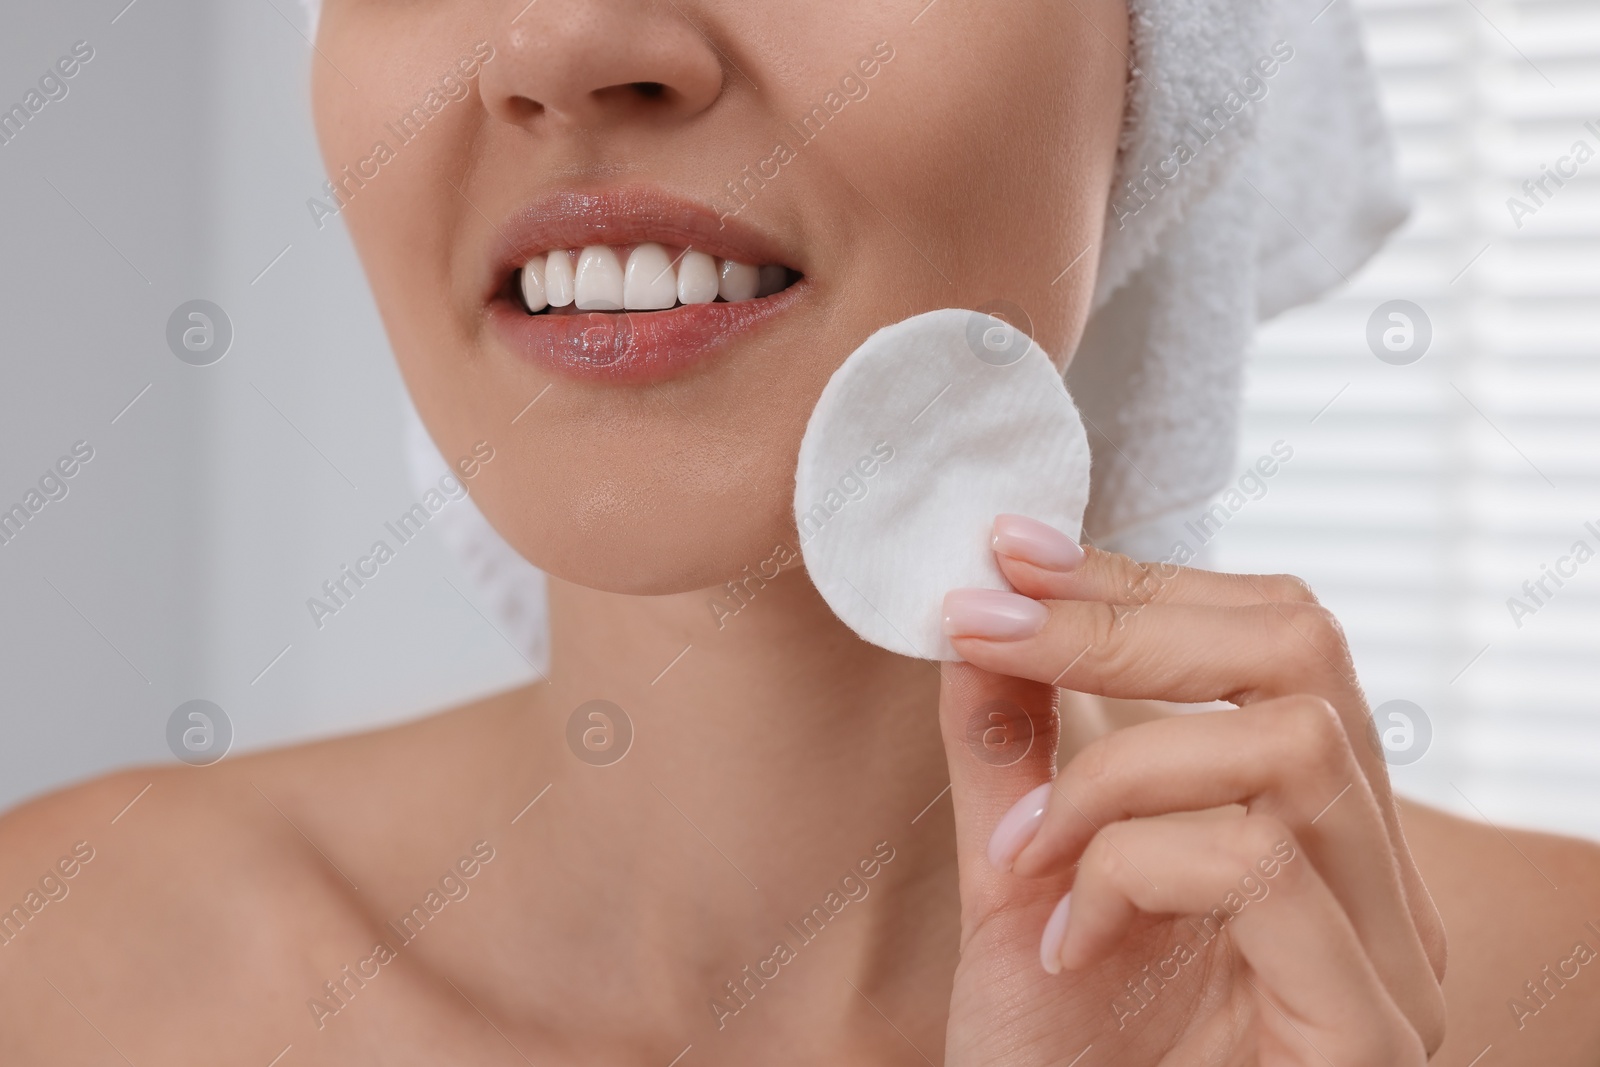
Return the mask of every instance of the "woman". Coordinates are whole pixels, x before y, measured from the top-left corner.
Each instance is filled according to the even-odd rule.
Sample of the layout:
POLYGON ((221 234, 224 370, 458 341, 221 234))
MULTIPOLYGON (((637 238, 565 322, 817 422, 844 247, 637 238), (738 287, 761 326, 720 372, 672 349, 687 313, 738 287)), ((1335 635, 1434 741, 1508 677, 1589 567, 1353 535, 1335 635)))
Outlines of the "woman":
POLYGON ((1020 516, 996 517, 994 550, 1015 594, 952 590, 946 627, 965 663, 936 668, 858 642, 791 562, 725 618, 707 610, 707 592, 793 538, 789 480, 808 413, 830 372, 873 329, 922 310, 1004 298, 1033 311, 1033 334, 1049 352, 1071 353, 1086 324, 1094 270, 1057 271, 1101 238, 1122 122, 1130 29, 1123 0, 985 8, 965 0, 878 8, 835 0, 754 8, 717 2, 332 0, 319 31, 314 97, 321 145, 409 388, 433 437, 503 537, 550 574, 551 670, 539 684, 384 731, 186 768, 120 773, 29 804, 0 822, 0 887, 28 902, 0 948, 5 1063, 328 1064, 675 1063, 1244 1064, 1592 1063, 1599 1052, 1600 856, 1587 844, 1477 826, 1392 797, 1339 626, 1296 579, 1147 569, 1020 516), (599 697, 624 710, 635 734, 626 759, 596 767, 564 742, 575 711, 599 697), (804 141, 778 132, 845 76, 859 87, 804 141), (1019 710, 1001 724, 1024 752, 997 758, 983 737, 997 705, 1019 710), (1241 704, 1178 716, 1160 702, 1241 704))

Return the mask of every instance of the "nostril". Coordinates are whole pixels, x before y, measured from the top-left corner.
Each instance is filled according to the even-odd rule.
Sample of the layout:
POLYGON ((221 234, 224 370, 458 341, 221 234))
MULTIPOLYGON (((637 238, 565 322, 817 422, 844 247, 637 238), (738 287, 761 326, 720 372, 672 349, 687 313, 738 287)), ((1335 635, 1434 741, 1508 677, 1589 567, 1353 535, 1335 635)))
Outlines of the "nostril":
POLYGON ((511 120, 517 122, 525 122, 542 114, 545 110, 544 104, 525 96, 518 95, 510 98, 505 105, 509 110, 511 120))
POLYGON ((682 99, 676 87, 666 82, 656 81, 634 81, 617 83, 591 92, 591 101, 612 112, 616 115, 647 115, 671 109, 682 99))

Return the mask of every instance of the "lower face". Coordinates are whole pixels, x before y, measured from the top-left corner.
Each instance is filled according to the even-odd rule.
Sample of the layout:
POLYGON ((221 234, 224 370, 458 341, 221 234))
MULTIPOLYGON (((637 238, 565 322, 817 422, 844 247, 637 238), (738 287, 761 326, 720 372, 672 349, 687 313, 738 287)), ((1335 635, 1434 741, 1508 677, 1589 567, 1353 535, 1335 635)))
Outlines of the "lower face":
POLYGON ((319 143, 409 391, 445 458, 469 461, 471 493, 492 524, 524 556, 553 575, 590 587, 641 595, 714 586, 796 538, 791 505, 799 443, 815 401, 835 367, 875 329, 928 309, 1006 304, 1021 310, 1023 327, 1064 364, 1083 327, 1113 168, 1127 70, 1125 0, 1021 0, 998 9, 979 0, 738 4, 730 0, 429 0, 325 0, 313 83, 319 143))

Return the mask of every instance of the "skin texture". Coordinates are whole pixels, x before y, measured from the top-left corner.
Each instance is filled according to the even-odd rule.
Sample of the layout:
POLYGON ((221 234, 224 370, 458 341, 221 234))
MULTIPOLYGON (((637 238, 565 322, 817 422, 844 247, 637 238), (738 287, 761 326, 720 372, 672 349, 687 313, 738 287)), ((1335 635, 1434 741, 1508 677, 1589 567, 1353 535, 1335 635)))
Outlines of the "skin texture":
POLYGON ((0 903, 19 899, 81 841, 94 855, 0 952, 0 1062, 176 1064, 1061 1064, 1159 1064, 1471 1063, 1591 1064, 1600 1053, 1600 978, 1586 968, 1519 1029, 1505 1003, 1600 920, 1600 859, 1591 845, 1474 825, 1391 798, 1338 626, 1292 578, 1147 573, 1100 552, 1063 571, 1001 555, 1007 577, 1047 620, 1038 635, 997 642, 956 635, 969 664, 941 669, 869 648, 841 626, 796 569, 760 586, 731 620, 708 610, 714 588, 791 536, 789 480, 805 418, 833 367, 874 327, 929 308, 1006 299, 1024 307, 1047 350, 1069 353, 1082 327, 1091 274, 1060 271, 1099 235, 1125 76, 1126 16, 1118 4, 924 5, 667 3, 332 0, 319 39, 316 121, 330 172, 366 155, 386 123, 482 40, 496 51, 466 99, 450 103, 344 210, 409 387, 445 456, 495 447, 472 492, 503 535, 551 574, 552 668, 541 683, 381 732, 186 767, 130 770, 39 800, 0 819, 0 903), (645 389, 553 380, 501 351, 484 321, 482 283, 500 219, 539 194, 650 181, 703 203, 878 40, 892 42, 896 59, 744 212, 807 277, 803 302, 689 373, 645 389), (1296 858, 1123 1027, 1116 998, 1183 933, 1176 913, 1204 912, 1282 840, 1296 858), (624 760, 603 768, 577 761, 565 741, 572 710, 598 696, 627 709, 636 735, 624 760), (1005 811, 1059 768, 1045 820, 1009 872, 990 865, 985 847, 1005 811), (1022 759, 994 762, 979 744, 996 699, 1013 703, 1034 737, 1022 759), (1048 916, 1071 887, 1070 969, 1048 976, 1038 953, 1048 916), (1163 701, 1236 703, 1240 709, 1179 716, 1163 701), (389 926, 421 903, 427 922, 403 943, 389 926), (796 958, 758 975, 782 938, 796 958), (818 935, 791 929, 821 907, 818 935), (549 384, 534 417, 511 420, 549 384), (367 964, 381 938, 396 958, 367 964))
POLYGON ((977 35, 966 25, 977 9, 965 0, 911 24, 921 5, 861 4, 838 0, 750 12, 740 5, 544 0, 513 21, 523 4, 453 3, 404 6, 366 0, 333 0, 324 12, 318 45, 333 61, 313 68, 319 137, 330 171, 368 156, 389 122, 482 40, 494 47, 470 102, 449 104, 345 210, 403 375, 443 455, 455 459, 487 439, 499 458, 472 488, 483 511, 519 551, 546 571, 590 587, 659 594, 720 584, 732 559, 755 563, 792 532, 788 483, 807 416, 833 368, 874 329, 920 310, 1008 300, 1028 310, 1036 338, 1051 352, 1070 352, 1083 326, 1093 274, 1084 268, 1050 284, 1100 234, 1125 79, 1123 10, 1107 0, 1074 8, 1032 0, 977 35), (768 235, 809 282, 805 301, 705 369, 649 389, 625 390, 561 380, 507 357, 482 317, 483 264, 504 250, 500 221, 537 195, 650 184, 714 208, 730 204, 725 183, 770 154, 787 130, 882 41, 894 54, 867 86, 737 217, 768 235), (533 418, 512 419, 552 381, 533 418), (668 88, 652 98, 626 88, 647 80, 668 88), (995 108, 1018 121, 990 123, 995 108))

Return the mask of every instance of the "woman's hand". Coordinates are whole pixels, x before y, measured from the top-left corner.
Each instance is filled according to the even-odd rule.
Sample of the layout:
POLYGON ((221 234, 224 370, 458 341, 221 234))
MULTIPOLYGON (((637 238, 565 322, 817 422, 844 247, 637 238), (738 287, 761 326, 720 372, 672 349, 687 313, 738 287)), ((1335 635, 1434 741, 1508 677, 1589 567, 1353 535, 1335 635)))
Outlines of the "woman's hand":
POLYGON ((1032 520, 1003 515, 996 523, 996 557, 1017 594, 958 589, 946 598, 946 629, 966 664, 946 664, 940 718, 952 776, 962 895, 962 951, 950 1012, 946 1061, 950 1065, 1238 1064, 1409 1067, 1422 1064, 1443 1040, 1443 929, 1401 835, 1383 762, 1339 625, 1298 580, 1150 566, 1088 548, 1032 520), (1056 687, 1111 697, 1193 703, 1227 701, 1240 706, 1146 722, 1093 740, 1056 775, 1056 687))

